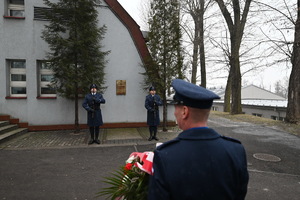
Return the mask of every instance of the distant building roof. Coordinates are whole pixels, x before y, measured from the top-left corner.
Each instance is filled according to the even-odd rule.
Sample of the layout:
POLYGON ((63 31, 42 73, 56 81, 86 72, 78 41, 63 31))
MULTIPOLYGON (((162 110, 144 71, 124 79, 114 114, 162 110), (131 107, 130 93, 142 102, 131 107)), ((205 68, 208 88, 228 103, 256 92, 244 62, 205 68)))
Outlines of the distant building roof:
MULTIPOLYGON (((286 108, 288 103, 287 99, 276 94, 259 87, 254 85, 248 85, 250 86, 246 86, 241 89, 241 101, 242 105, 266 106, 275 107, 281 107, 286 108)), ((221 100, 217 100, 213 102, 220 103, 224 103, 225 89, 214 89, 213 91, 221 97, 221 100)))
MULTIPOLYGON (((267 100, 286 100, 285 98, 274 93, 259 87, 254 85, 249 85, 241 88, 241 99, 244 100, 254 99, 267 100)), ((220 99, 224 99, 225 93, 225 89, 221 89, 213 89, 212 91, 214 92, 222 98, 220 99)))
MULTIPOLYGON (((243 105, 250 105, 257 106, 268 107, 266 106, 271 107, 277 107, 286 108, 287 106, 288 101, 286 100, 262 100, 256 99, 258 100, 252 99, 250 100, 242 100, 241 103, 243 105)), ((224 103, 224 100, 216 100, 213 102, 218 103, 224 103)))
POLYGON ((287 107, 287 105, 288 101, 286 100, 242 100, 242 104, 245 105, 251 105, 262 106, 279 107, 287 107))
POLYGON ((241 95, 243 100, 246 99, 257 99, 274 100, 286 100, 285 98, 269 91, 254 85, 250 85, 243 87, 241 91, 241 95))

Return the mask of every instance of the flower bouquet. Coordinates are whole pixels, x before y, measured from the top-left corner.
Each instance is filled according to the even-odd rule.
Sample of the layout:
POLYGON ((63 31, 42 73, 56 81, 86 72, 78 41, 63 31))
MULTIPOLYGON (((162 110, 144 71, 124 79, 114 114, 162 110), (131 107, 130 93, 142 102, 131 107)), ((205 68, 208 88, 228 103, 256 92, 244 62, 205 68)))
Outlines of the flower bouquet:
POLYGON ((109 184, 110 186, 100 191, 98 196, 102 196, 106 195, 108 197, 105 199, 118 200, 135 200, 137 199, 142 200, 147 199, 148 190, 148 186, 149 176, 153 174, 152 167, 153 158, 154 154, 153 152, 146 152, 142 153, 138 152, 133 152, 129 157, 126 162, 125 166, 121 167, 117 172, 112 173, 112 177, 106 177, 105 183, 109 184))

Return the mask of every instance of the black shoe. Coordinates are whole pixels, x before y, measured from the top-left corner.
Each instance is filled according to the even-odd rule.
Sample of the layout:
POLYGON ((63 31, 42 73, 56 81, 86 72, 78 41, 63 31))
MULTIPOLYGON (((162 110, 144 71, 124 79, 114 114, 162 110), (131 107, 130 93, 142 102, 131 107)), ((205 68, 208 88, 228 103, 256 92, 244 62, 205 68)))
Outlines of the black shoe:
POLYGON ((94 143, 94 140, 92 138, 88 143, 89 145, 94 143))
POLYGON ((100 144, 100 140, 98 139, 94 140, 95 143, 100 144))
POLYGON ((153 140, 153 137, 151 135, 148 140, 149 141, 153 140))
POLYGON ((155 136, 152 138, 157 141, 160 140, 155 136))

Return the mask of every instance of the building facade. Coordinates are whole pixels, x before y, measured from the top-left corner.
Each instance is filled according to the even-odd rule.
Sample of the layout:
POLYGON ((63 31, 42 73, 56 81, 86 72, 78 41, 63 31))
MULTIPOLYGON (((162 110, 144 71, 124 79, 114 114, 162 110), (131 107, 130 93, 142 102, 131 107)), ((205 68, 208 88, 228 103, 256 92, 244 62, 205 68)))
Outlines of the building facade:
MULTIPOLYGON (((41 38, 41 33, 47 21, 43 20, 42 15, 43 10, 46 7, 41 0, 2 0, 0 4, 0 51, 0 114, 10 115, 14 118, 18 118, 22 122, 27 122, 30 130, 36 130, 63 129, 72 127, 75 119, 75 105, 73 101, 60 97, 47 88, 47 85, 51 79, 52 73, 44 64, 46 54, 49 50, 47 43, 41 38)), ((102 41, 103 47, 102 51, 111 51, 107 58, 108 62, 105 69, 106 77, 106 84, 107 88, 103 94, 106 100, 106 104, 101 105, 105 126, 110 127, 120 127, 141 126, 145 125, 146 119, 146 110, 144 107, 145 97, 148 93, 142 89, 141 84, 144 76, 140 74, 145 71, 141 66, 149 54, 141 31, 136 23, 116 0, 102 0, 99 9, 98 21, 100 26, 106 25, 107 31, 102 41)), ((86 123, 86 112, 81 106, 83 99, 79 100, 79 122, 83 127, 86 123)), ((172 106, 168 107, 168 120, 174 121, 172 106)))

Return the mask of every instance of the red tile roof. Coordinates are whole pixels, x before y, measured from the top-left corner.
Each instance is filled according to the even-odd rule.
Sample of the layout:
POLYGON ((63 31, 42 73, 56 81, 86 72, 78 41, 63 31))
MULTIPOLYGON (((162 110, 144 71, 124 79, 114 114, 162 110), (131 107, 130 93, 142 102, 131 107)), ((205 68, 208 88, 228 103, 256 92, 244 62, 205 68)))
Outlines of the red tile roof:
POLYGON ((134 42, 141 57, 143 62, 145 62, 147 58, 151 57, 150 56, 148 49, 146 45, 145 40, 143 36, 139 26, 133 19, 119 3, 117 0, 105 0, 109 7, 113 12, 120 20, 126 27, 131 35, 134 42))

